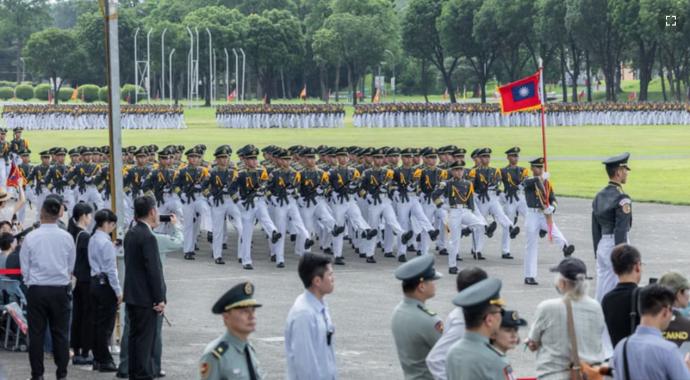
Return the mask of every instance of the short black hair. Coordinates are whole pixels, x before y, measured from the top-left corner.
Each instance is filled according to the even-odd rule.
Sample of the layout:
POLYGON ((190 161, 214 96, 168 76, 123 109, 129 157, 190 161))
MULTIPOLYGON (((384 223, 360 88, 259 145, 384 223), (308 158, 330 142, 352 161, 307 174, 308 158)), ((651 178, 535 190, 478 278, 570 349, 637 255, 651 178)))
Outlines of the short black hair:
POLYGON ((641 315, 645 315, 656 316, 665 308, 671 307, 675 300, 675 293, 669 288, 659 284, 651 284, 641 289, 640 294, 640 309, 641 315))
POLYGON ((409 281, 403 281, 402 284, 402 289, 405 294, 408 294, 414 292, 417 287, 420 283, 416 278, 415 280, 409 281))
POLYGON ((59 217, 61 211, 63 206, 59 198, 55 197, 47 196, 42 205, 42 210, 43 214, 54 219, 55 218, 59 217))
POLYGON ((463 269, 459 272, 456 278, 456 287, 458 292, 459 292, 470 286, 483 280, 488 278, 487 273, 482 269, 478 267, 472 267, 463 269))
POLYGON ((475 329, 481 326, 483 322, 485 317, 492 306, 490 303, 486 302, 484 305, 468 307, 463 307, 463 315, 465 320, 466 328, 471 329, 475 329))
POLYGON ((156 201, 150 196, 145 195, 136 198, 134 202, 134 206, 135 218, 139 219, 144 218, 149 214, 151 210, 156 208, 156 201))
POLYGON ((623 167, 619 166, 606 166, 606 171, 609 178, 610 179, 614 177, 619 169, 623 167))
POLYGON ((620 276, 626 274, 631 273, 636 264, 641 261, 641 256, 638 249, 628 244, 623 243, 614 247, 611 254, 611 261, 615 274, 620 276))
POLYGON ((72 218, 76 221, 78 221, 83 215, 87 215, 93 213, 93 207, 89 204, 85 202, 79 202, 73 207, 72 214, 72 218))
POLYGON ((0 250, 5 251, 10 250, 11 246, 15 239, 15 236, 11 233, 7 232, 3 232, 5 233, 0 234, 0 250))
POLYGON ((101 209, 96 212, 94 219, 96 228, 102 227, 105 223, 112 222, 114 223, 117 222, 117 216, 112 210, 108 209, 101 209))
POLYGON ((305 287, 305 288, 309 288, 312 284, 313 277, 323 277, 329 264, 331 264, 331 259, 328 257, 320 254, 305 253, 300 259, 298 266, 298 274, 305 287))

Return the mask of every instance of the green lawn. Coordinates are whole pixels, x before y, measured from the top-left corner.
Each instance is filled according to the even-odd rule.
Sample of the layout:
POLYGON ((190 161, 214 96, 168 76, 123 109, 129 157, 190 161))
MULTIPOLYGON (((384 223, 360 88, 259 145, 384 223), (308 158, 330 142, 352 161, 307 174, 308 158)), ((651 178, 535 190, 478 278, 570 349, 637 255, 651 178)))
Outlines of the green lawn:
MULTIPOLYGON (((690 187, 690 178, 684 174, 690 172, 690 127, 672 126, 598 126, 594 127, 554 127, 548 129, 548 154, 551 159, 550 169, 557 194, 591 198, 606 182, 603 166, 599 163, 601 158, 627 151, 632 153, 631 166, 633 170, 626 190, 635 200, 690 204, 687 194, 690 187)), ((161 146, 174 143, 189 145, 205 143, 210 148, 206 158, 211 160, 214 147, 228 143, 235 149, 247 143, 263 146, 269 144, 288 146, 296 144, 310 145, 415 146, 437 146, 453 144, 470 149, 481 146, 491 146, 495 151, 495 166, 504 165, 503 151, 516 144, 522 148, 524 159, 541 155, 540 129, 536 128, 440 128, 356 129, 351 124, 352 108, 347 106, 346 128, 338 129, 288 130, 284 129, 254 130, 223 129, 216 127, 213 108, 188 108, 185 112, 188 129, 171 131, 161 130, 123 131, 123 145, 134 145, 155 143, 161 146)), ((108 141, 106 131, 62 131, 58 132, 26 132, 25 135, 30 141, 35 161, 37 152, 50 146, 105 145, 108 141)))

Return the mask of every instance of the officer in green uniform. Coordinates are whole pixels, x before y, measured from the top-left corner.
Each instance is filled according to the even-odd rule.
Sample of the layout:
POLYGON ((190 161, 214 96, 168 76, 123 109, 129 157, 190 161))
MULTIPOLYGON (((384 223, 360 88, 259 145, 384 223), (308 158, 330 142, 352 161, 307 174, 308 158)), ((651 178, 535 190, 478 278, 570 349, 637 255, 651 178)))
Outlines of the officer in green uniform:
POLYGON ((487 278, 463 290, 454 297, 453 302, 456 306, 462 307, 466 325, 466 332, 463 338, 452 346, 448 353, 446 365, 448 380, 513 380, 512 368, 503 354, 491 345, 489 339, 499 331, 502 322, 503 302, 498 296, 502 285, 501 280, 494 278, 487 278))
POLYGON ((262 306, 253 298, 254 288, 251 282, 244 282, 236 285, 224 294, 214 305, 211 311, 215 314, 222 314, 227 331, 222 335, 207 345, 199 363, 199 379, 207 380, 259 380, 265 377, 260 369, 255 350, 248 341, 248 336, 255 331, 256 323, 256 308, 262 306))
POLYGON ((421 379, 434 379, 426 364, 426 356, 443 333, 443 322, 439 316, 425 307, 425 301, 435 296, 436 288, 434 281, 440 279, 441 275, 434 269, 434 255, 424 255, 413 259, 400 266, 395 272, 395 277, 402 281, 402 286, 404 298, 398 305, 394 311, 392 319, 392 331, 396 346, 398 355, 406 380, 421 379))

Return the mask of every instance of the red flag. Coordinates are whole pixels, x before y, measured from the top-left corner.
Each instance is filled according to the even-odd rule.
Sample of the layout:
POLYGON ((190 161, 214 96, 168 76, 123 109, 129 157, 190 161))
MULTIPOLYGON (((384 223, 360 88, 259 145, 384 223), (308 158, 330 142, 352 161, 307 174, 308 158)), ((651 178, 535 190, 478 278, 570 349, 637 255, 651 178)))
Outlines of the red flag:
POLYGON ((14 162, 13 163, 12 161, 10 170, 7 181, 7 187, 13 187, 18 188, 20 179, 22 180, 22 184, 26 182, 24 176, 14 162))
POLYGON ((231 102, 235 99, 236 95, 236 90, 233 90, 227 97, 227 101, 230 102, 231 102))
POLYGON ((501 112, 505 114, 521 111, 534 110, 543 108, 540 96, 540 72, 537 72, 536 74, 505 85, 498 88, 500 94, 501 112))

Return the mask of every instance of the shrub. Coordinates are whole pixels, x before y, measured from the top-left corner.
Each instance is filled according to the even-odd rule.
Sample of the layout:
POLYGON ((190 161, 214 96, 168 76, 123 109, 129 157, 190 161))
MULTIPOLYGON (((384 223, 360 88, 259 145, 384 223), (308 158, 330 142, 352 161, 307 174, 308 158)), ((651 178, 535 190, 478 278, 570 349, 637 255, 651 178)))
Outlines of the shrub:
POLYGON ((46 101, 49 99, 49 93, 52 89, 50 85, 51 84, 38 84, 34 89, 34 98, 41 100, 46 101))
POLYGON ((14 92, 13 88, 9 87, 0 87, 0 99, 4 100, 8 100, 14 97, 14 92))
POLYGON ((107 102, 108 100, 108 87, 106 86, 100 88, 98 93, 98 97, 100 101, 107 102))
POLYGON ((88 84, 78 87, 78 98, 85 102, 90 103, 95 101, 99 99, 99 88, 97 85, 88 84))
POLYGON ((34 96, 34 90, 32 86, 23 84, 16 87, 15 88, 15 97, 22 100, 28 100, 33 98, 34 96))
POLYGON ((138 98, 143 100, 146 96, 146 92, 142 87, 131 84, 126 84, 122 87, 121 94, 121 99, 125 101, 128 99, 130 104, 136 104, 135 95, 135 91, 139 90, 138 91, 138 98))
POLYGON ((59 101, 64 102, 69 101, 73 93, 74 89, 70 87, 61 87, 59 91, 58 90, 58 95, 57 97, 59 101))
POLYGON ((14 88, 17 84, 16 82, 12 81, 8 81, 0 80, 0 87, 9 87, 14 88))

